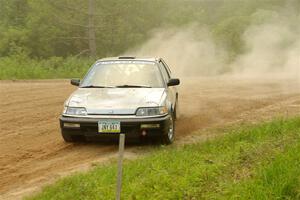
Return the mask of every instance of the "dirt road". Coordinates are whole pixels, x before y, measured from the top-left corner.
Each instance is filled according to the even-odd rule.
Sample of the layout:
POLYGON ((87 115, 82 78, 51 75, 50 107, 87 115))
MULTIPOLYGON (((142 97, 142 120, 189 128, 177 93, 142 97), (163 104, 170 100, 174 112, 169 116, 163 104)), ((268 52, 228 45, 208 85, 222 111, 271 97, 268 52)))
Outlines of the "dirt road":
MULTIPOLYGON (((58 120, 64 101, 75 88, 65 80, 50 80, 48 81, 0 81, 0 156, 0 199, 18 199, 38 189, 43 185, 72 172, 89 168, 93 163, 105 161, 114 157, 117 151, 117 144, 108 145, 92 143, 82 144, 65 144, 60 136, 58 120)), ((196 130, 206 128, 224 125, 230 123, 236 123, 254 121, 254 122, 278 116, 291 116, 296 114, 300 115, 300 83, 288 80, 265 80, 221 78, 189 79, 182 80, 182 85, 180 89, 180 105, 181 115, 177 127, 177 143, 187 138, 196 130)), ((132 146, 127 151, 127 157, 142 154, 145 148, 151 148, 151 146, 132 146)))

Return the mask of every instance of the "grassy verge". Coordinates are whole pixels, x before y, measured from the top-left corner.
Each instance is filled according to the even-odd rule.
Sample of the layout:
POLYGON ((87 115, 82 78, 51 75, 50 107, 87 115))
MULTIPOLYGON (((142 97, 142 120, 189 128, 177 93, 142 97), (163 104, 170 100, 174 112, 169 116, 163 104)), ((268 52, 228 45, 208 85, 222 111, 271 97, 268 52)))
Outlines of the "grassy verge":
MULTIPOLYGON (((124 167, 123 190, 122 199, 296 199, 300 197, 300 117, 286 120, 277 120, 259 125, 232 130, 224 136, 202 143, 187 145, 180 147, 162 147, 149 156, 132 161, 126 161, 124 167)), ((116 168, 116 162, 98 167, 86 173, 79 173, 60 180, 54 184, 44 188, 42 192, 27 199, 114 199, 116 168)))
POLYGON ((94 60, 73 57, 65 58, 58 57, 54 57, 44 60, 31 59, 26 56, 18 55, 11 57, 4 57, 0 58, 0 80, 23 79, 42 79, 63 78, 82 77, 86 73, 88 69, 94 61, 94 60))

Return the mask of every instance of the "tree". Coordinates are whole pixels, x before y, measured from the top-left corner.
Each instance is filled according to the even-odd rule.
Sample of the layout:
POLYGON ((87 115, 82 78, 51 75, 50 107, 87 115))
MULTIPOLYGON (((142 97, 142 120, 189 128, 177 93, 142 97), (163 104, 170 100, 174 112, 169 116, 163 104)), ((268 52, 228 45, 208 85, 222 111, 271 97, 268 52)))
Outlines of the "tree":
POLYGON ((89 15, 88 22, 88 34, 89 46, 90 56, 94 58, 96 58, 97 53, 96 52, 96 42, 95 25, 94 19, 95 11, 95 1, 93 0, 89 0, 89 7, 88 11, 89 15))

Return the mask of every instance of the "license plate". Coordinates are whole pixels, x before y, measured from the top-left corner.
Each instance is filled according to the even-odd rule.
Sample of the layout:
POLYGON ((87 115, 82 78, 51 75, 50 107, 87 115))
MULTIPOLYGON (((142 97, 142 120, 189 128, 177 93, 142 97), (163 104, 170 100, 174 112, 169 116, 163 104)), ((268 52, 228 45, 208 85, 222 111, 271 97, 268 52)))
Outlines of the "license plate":
POLYGON ((98 121, 98 132, 101 133, 120 133, 121 129, 120 131, 120 122, 118 121, 98 121))

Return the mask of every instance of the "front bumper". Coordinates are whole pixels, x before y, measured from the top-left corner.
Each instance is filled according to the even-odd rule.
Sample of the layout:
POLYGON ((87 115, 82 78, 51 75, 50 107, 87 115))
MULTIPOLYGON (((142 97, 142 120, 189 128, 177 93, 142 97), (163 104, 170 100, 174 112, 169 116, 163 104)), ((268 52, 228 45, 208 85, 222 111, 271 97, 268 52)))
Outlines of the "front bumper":
MULTIPOLYGON (((146 135, 148 137, 156 136, 160 136, 167 133, 169 125, 169 121, 170 115, 165 115, 167 116, 148 118, 113 118, 115 120, 120 121, 121 129, 121 133, 125 133, 127 138, 136 138, 141 136, 143 131, 146 135), (144 128, 140 127, 147 124, 148 125, 160 125, 152 129, 151 127, 144 128)), ((92 138, 90 137, 99 138, 117 138, 119 134, 108 134, 98 133, 98 120, 107 120, 112 118, 91 118, 76 117, 72 117, 60 116, 60 126, 62 131, 66 134, 73 136, 83 136, 87 138, 92 138), (63 123, 69 123, 80 124, 80 127, 65 127, 63 123)))

